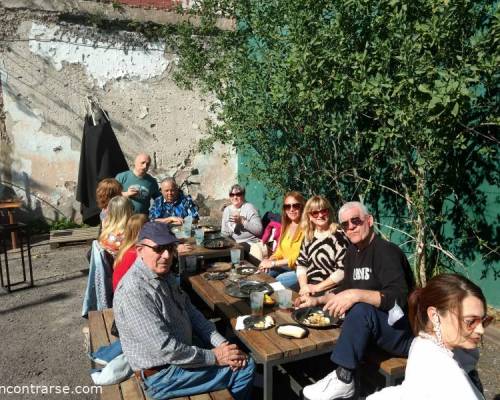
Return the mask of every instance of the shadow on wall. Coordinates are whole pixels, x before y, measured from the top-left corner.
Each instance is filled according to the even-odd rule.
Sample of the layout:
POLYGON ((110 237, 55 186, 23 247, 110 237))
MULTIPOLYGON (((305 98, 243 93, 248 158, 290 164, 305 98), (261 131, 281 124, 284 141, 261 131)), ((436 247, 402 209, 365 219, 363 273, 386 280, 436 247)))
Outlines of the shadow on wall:
MULTIPOLYGON (((60 210, 53 205, 37 195, 33 191, 33 187, 37 189, 49 189, 33 182, 31 178, 25 172, 19 177, 12 177, 19 182, 23 182, 22 186, 4 180, 0 181, 0 201, 16 200, 20 199, 24 201, 20 209, 14 209, 15 221, 28 223, 32 228, 35 233, 49 231, 49 226, 55 222, 66 220, 74 220, 76 212, 72 209, 72 215, 68 216, 63 214, 60 210), (42 206, 52 211, 43 213, 42 206), (23 192, 23 196, 19 196, 19 192, 23 192)), ((7 213, 2 213, 0 223, 8 223, 7 217, 7 213)))

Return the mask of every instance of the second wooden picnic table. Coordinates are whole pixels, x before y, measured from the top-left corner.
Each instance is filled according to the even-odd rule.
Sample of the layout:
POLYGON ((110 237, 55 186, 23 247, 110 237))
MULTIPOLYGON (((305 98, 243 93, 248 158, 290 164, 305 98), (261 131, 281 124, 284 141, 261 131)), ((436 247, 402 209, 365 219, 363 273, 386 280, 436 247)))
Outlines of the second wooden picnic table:
MULTIPOLYGON (((245 330, 235 330, 237 317, 243 315, 249 315, 251 311, 248 300, 233 297, 225 293, 225 281, 206 280, 201 273, 187 278, 193 289, 211 309, 220 313, 228 319, 236 335, 249 349, 254 360, 258 363, 263 364, 264 375, 263 380, 264 400, 271 400, 273 396, 273 367, 290 362, 312 357, 332 351, 340 332, 339 329, 309 329, 309 335, 302 339, 289 339, 279 336, 274 327, 265 331, 245 330)), ((264 314, 272 316, 277 325, 285 323, 294 323, 290 310, 282 310, 276 306, 264 308, 264 314)), ((276 281, 266 274, 255 274, 249 279, 270 282, 276 281)))

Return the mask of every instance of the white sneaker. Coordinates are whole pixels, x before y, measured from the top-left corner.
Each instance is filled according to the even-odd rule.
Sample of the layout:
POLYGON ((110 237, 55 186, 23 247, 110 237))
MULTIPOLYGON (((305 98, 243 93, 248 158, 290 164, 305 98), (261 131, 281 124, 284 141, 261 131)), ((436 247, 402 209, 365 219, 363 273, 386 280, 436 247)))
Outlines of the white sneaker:
POLYGON ((304 387, 303 392, 304 398, 308 400, 324 400, 345 399, 353 396, 355 391, 354 380, 347 384, 339 380, 335 371, 333 371, 324 378, 314 384, 304 387))

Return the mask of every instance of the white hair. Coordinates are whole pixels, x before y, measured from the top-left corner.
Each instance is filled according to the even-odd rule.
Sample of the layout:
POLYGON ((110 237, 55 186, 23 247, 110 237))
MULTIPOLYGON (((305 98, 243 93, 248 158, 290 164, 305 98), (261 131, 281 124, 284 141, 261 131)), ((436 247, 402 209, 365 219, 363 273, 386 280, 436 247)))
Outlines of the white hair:
POLYGON ((175 186, 173 187, 178 187, 178 186, 174 178, 169 176, 167 176, 160 182, 160 186, 161 186, 165 183, 170 182, 175 186))
POLYGON ((346 203, 342 205, 338 212, 338 221, 341 222, 341 214, 351 209, 355 208, 359 209, 362 215, 360 216, 370 215, 370 214, 367 208, 363 203, 356 201, 352 201, 346 203))

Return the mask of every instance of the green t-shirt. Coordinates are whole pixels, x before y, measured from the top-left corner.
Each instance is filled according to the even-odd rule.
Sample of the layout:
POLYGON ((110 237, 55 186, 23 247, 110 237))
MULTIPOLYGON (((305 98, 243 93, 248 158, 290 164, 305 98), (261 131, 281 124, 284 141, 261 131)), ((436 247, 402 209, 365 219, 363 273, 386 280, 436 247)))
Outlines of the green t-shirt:
POLYGON ((157 181, 151 175, 147 174, 143 177, 138 177, 130 170, 117 174, 116 179, 123 185, 123 191, 127 191, 132 186, 136 186, 140 192, 136 195, 129 198, 132 202, 135 213, 139 213, 148 214, 151 200, 161 195, 157 181))

